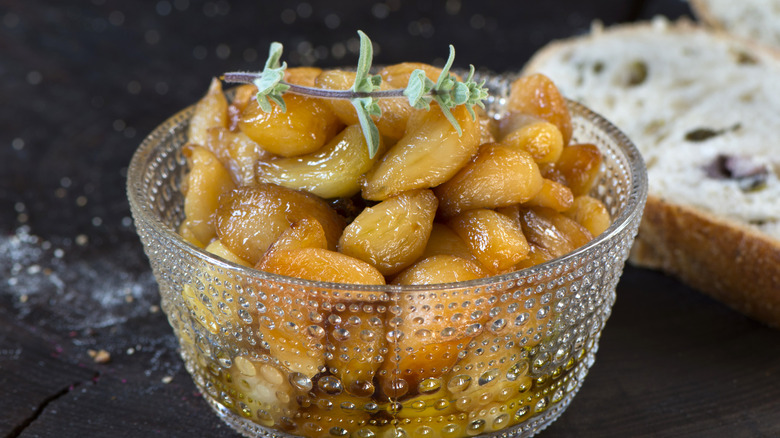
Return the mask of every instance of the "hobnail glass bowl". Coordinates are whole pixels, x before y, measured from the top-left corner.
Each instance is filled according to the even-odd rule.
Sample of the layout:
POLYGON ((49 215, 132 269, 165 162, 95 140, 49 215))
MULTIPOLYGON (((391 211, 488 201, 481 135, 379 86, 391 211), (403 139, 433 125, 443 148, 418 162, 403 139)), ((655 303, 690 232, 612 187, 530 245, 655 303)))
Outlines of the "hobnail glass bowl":
MULTIPOLYGON (((192 107, 169 118, 145 139, 133 157, 128 173, 128 195, 137 230, 159 285, 162 306, 179 341, 184 364, 209 404, 227 424, 249 437, 371 437, 452 438, 481 435, 509 437, 530 437, 554 421, 573 399, 594 361, 600 335, 614 302, 616 286, 638 226, 646 196, 646 176, 643 161, 632 143, 606 120, 577 103, 569 102, 576 141, 596 144, 604 155, 604 172, 591 194, 606 203, 614 223, 590 243, 563 257, 523 271, 466 282, 428 286, 367 286, 313 282, 270 274, 235 265, 186 243, 175 231, 183 218, 183 197, 179 189, 188 166, 182 152, 192 107)), ((494 95, 488 106, 489 114, 501 113, 510 77, 487 76, 494 95)))

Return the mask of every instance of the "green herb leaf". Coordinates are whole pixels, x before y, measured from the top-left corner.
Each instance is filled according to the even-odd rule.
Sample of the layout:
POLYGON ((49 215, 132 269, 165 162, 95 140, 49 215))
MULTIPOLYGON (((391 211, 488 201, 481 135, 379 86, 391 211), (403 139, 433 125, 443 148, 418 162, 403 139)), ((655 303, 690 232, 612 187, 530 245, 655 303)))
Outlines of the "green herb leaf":
POLYGON ((277 42, 273 42, 270 47, 269 52, 269 56, 266 62, 265 67, 260 76, 252 82, 258 87, 257 100, 259 105, 263 111, 268 112, 272 110, 270 100, 276 102, 285 113, 286 107, 282 95, 289 89, 289 85, 282 82, 287 65, 286 63, 279 63, 284 46, 277 42))
POLYGON ((457 105, 453 89, 459 84, 454 76, 450 73, 450 69, 454 61, 455 53, 454 45, 449 46, 450 51, 448 59, 440 75, 436 84, 433 89, 433 97, 439 105, 443 113, 447 119, 457 131, 459 136, 462 135, 462 129, 450 110, 457 105))
POLYGON ((463 104, 467 102, 470 96, 470 89, 465 83, 459 82, 454 84, 454 86, 451 92, 452 100, 453 105, 455 106, 463 104))
POLYGON ((433 81, 428 78, 422 69, 416 69, 411 74, 406 88, 403 93, 408 99, 411 106, 416 109, 430 109, 430 103, 433 99, 430 93, 434 86, 433 81))
POLYGON ((475 113, 472 106, 477 105, 481 108, 485 108, 483 101, 488 98, 489 94, 485 87, 485 80, 478 84, 472 79, 475 73, 475 69, 473 65, 470 65, 470 69, 469 74, 464 84, 468 87, 469 93, 468 99, 465 103, 467 109, 473 120, 477 118, 475 113))
POLYGON ((373 53, 373 47, 371 42, 367 35, 361 31, 358 32, 360 39, 360 49, 355 81, 351 89, 360 96, 350 100, 356 109, 359 121, 367 144, 369 149, 369 155, 372 159, 378 151, 379 145, 379 132, 371 116, 381 116, 381 110, 375 98, 365 95, 373 92, 379 89, 381 82, 381 75, 370 75, 373 53))
POLYGON ((358 117, 369 151, 369 157, 373 158, 378 151, 379 147, 380 134, 376 125, 371 117, 373 115, 379 116, 382 113, 376 101, 370 97, 350 99, 356 110, 358 117))
POLYGON ((449 56, 441 72, 435 87, 436 90, 443 90, 448 88, 454 80, 453 79, 450 70, 454 61, 455 53, 454 46, 450 45, 449 48, 449 56))
POLYGON ((351 89, 358 93, 370 93, 380 88, 381 81, 381 76, 377 75, 371 75, 370 71, 372 63, 373 53, 373 47, 371 42, 367 35, 361 31, 358 31, 360 39, 360 46, 358 64, 356 71, 355 81, 351 89))
POLYGON ((457 132, 460 137, 462 134, 462 129, 452 113, 450 109, 450 101, 444 101, 437 96, 433 98, 438 102, 442 112, 447 120, 450 122, 457 132))

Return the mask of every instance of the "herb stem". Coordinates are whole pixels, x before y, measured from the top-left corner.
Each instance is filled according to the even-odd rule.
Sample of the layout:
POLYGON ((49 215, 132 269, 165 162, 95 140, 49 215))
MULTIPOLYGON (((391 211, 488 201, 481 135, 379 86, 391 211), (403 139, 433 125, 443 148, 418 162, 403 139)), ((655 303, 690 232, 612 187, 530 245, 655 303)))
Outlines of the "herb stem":
POLYGON ((290 86, 288 91, 293 93, 315 97, 319 97, 333 99, 343 99, 350 100, 356 98, 372 97, 375 98, 383 98, 404 97, 403 93, 405 89, 380 90, 369 92, 358 92, 350 90, 333 90, 318 88, 304 86, 292 84, 286 84, 290 86))
MULTIPOLYGON (((356 98, 372 97, 375 98, 395 98, 404 97, 404 89, 379 90, 370 92, 358 92, 351 90, 334 90, 304 86, 285 82, 279 83, 289 86, 288 92, 301 95, 319 98, 336 99, 350 100, 356 98)), ((261 76, 255 73, 237 72, 232 72, 223 74, 223 81, 230 83, 252 83, 261 76)))

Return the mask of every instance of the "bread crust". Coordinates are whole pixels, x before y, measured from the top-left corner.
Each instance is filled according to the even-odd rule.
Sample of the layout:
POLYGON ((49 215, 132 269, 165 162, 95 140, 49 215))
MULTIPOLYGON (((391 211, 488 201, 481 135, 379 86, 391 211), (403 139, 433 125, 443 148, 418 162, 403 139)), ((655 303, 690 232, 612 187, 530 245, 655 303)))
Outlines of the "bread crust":
POLYGON ((689 207, 669 203, 654 195, 649 195, 643 218, 629 261, 635 265, 664 271, 746 315, 776 328, 780 328, 780 242, 754 230, 689 207))
POLYGON ((594 22, 589 33, 556 40, 549 42, 535 53, 522 68, 520 75, 523 76, 539 72, 539 66, 544 65, 549 59, 558 56, 560 52, 576 48, 579 43, 590 40, 597 40, 604 37, 615 38, 629 38, 633 35, 648 31, 656 31, 676 34, 681 38, 698 33, 706 33, 716 39, 741 45, 746 50, 762 59, 769 58, 776 61, 780 60, 780 51, 750 39, 729 33, 720 26, 711 25, 707 21, 708 27, 684 17, 671 21, 663 17, 657 17, 653 20, 611 25, 606 28, 599 22, 594 22))
POLYGON ((706 1, 702 0, 688 0, 690 6, 696 18, 700 21, 715 29, 722 31, 726 31, 723 25, 715 16, 709 8, 706 1))

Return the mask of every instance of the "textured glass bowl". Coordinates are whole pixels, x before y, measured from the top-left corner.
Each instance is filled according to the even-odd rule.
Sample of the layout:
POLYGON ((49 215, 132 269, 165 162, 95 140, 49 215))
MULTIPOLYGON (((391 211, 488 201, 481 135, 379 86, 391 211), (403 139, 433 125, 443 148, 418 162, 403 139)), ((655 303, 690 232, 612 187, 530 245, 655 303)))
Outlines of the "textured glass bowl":
MULTIPOLYGON (((627 138, 603 118, 571 101, 575 141, 595 143, 604 154, 604 172, 592 194, 605 202, 614 220, 609 229, 585 246, 565 256, 527 270, 468 282, 430 286, 366 286, 322 283, 277 276, 235 265, 188 244, 175 231, 183 218, 183 197, 178 188, 187 170, 182 150, 192 107, 172 116, 145 139, 131 161, 128 178, 128 194, 135 223, 159 285, 163 308, 179 341, 186 368, 210 405, 222 419, 245 436, 451 438, 481 435, 520 437, 532 436, 556 419, 573 399, 595 358, 599 337, 615 299, 615 289, 636 232, 646 197, 646 175, 641 156, 627 138)), ((488 81, 496 96, 488 105, 489 114, 501 113, 509 78, 493 76, 488 81)))

